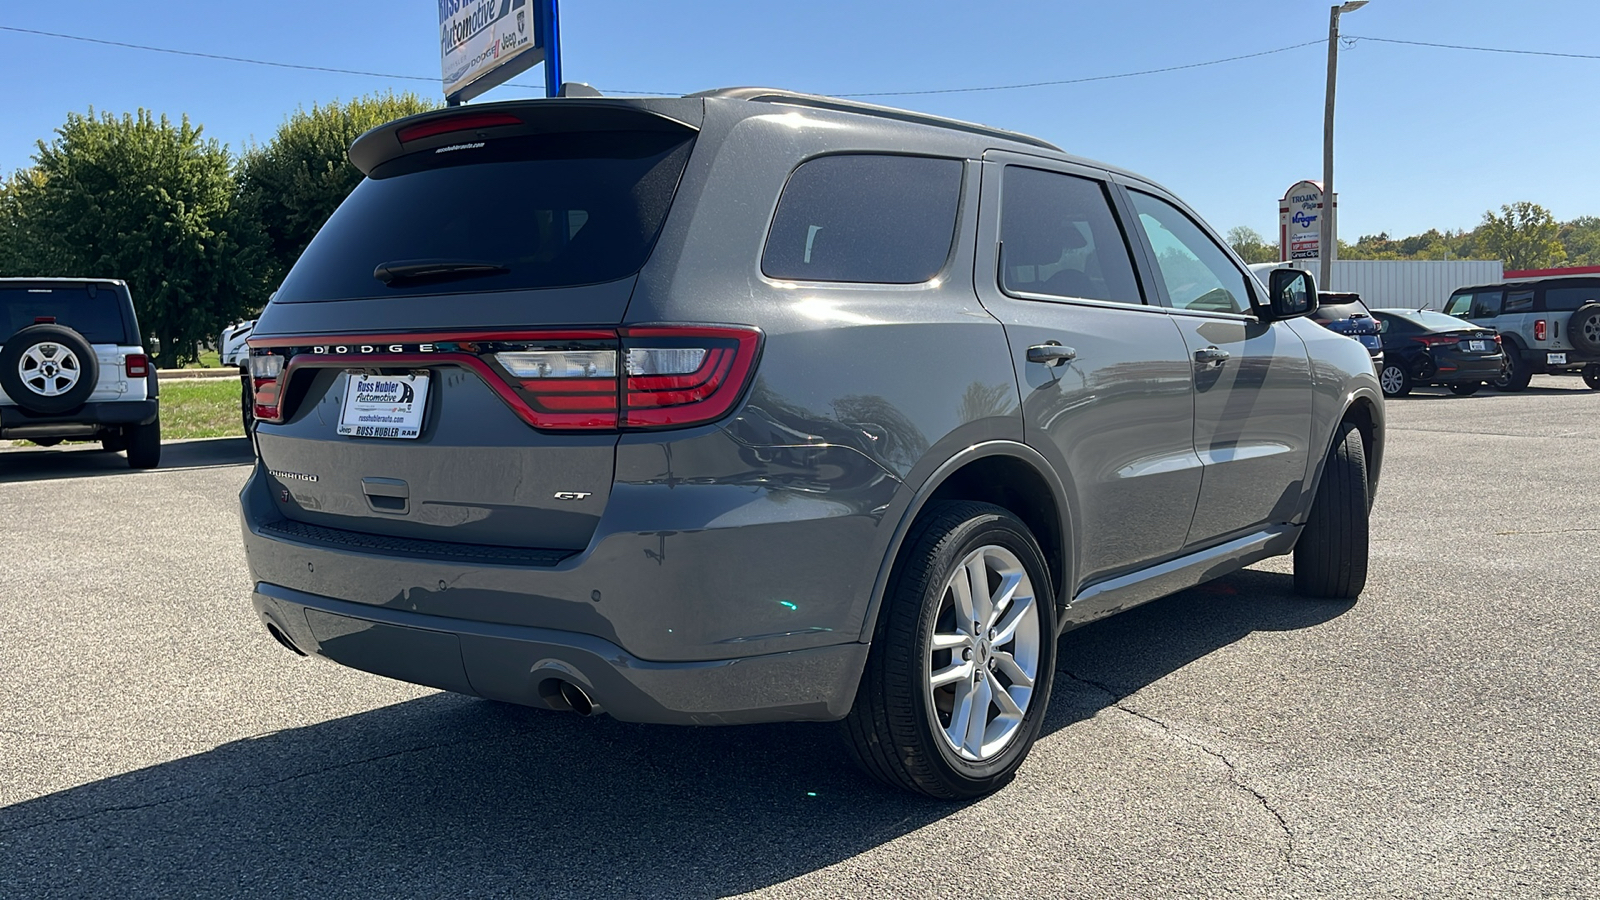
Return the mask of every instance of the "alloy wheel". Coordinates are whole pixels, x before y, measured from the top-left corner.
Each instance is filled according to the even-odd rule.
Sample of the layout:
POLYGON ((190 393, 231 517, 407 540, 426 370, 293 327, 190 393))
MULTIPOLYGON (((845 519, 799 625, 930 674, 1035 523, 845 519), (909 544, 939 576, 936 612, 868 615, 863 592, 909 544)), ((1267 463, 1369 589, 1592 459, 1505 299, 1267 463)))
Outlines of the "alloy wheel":
POLYGON ((48 341, 42 341, 24 350, 18 362, 18 373, 24 385, 34 392, 45 397, 55 397, 66 393, 78 383, 82 373, 82 366, 75 353, 64 345, 48 341))

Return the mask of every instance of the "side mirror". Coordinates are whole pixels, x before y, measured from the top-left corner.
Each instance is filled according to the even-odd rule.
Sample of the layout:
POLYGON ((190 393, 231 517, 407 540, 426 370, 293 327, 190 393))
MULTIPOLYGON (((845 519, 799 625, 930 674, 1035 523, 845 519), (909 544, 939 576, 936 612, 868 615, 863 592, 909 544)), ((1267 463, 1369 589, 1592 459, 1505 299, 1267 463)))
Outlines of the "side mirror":
POLYGON ((1283 320, 1310 314, 1318 309, 1318 302, 1314 279, 1310 273, 1303 270, 1285 268, 1272 270, 1270 274, 1267 309, 1265 318, 1272 320, 1283 320))

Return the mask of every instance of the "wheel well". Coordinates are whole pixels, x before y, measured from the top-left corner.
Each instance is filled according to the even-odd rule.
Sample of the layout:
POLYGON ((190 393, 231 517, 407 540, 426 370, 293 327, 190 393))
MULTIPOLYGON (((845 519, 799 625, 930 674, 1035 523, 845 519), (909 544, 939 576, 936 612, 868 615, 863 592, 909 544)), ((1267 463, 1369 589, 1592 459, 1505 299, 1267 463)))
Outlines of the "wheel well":
POLYGON ((1345 411, 1341 422, 1348 422, 1356 427, 1363 443, 1363 449, 1367 462, 1369 496, 1373 496, 1382 460, 1382 452, 1378 445, 1378 437, 1373 405, 1369 399, 1363 397, 1358 399, 1345 411))
POLYGON ((1005 508, 1021 519, 1033 534, 1044 554, 1053 588, 1059 595, 1063 589, 1066 565, 1063 556, 1063 531, 1062 518, 1049 483, 1031 464, 1012 456, 988 456, 970 462, 949 476, 929 497, 924 511, 940 500, 965 500, 989 503, 1005 508))

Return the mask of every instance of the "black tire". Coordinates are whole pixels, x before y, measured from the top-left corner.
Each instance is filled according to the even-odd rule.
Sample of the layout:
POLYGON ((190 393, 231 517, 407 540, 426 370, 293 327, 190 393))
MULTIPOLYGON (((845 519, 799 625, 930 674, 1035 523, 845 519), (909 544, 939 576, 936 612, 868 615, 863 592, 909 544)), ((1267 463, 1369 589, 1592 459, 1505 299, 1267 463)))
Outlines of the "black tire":
MULTIPOLYGON (((1028 528, 1011 513, 995 505, 945 500, 924 511, 908 537, 880 610, 869 657, 852 709, 841 725, 844 740, 862 769, 887 784, 947 800, 978 797, 1000 788, 1014 776, 1035 740, 1044 719, 1054 673, 1056 618, 1054 596, 1043 555, 1028 528), (1034 682, 1018 724, 993 755, 980 760, 963 759, 947 737, 942 717, 954 713, 937 709, 942 688, 934 688, 928 676, 938 654, 950 654, 942 663, 956 666, 954 650, 932 650, 933 634, 953 608, 945 605, 949 583, 967 556, 992 548, 1003 550, 1019 561, 1032 586, 1033 601, 1021 616, 1038 616, 1034 682)), ((999 669, 978 662, 970 669, 969 686, 988 678, 988 689, 1010 690, 1022 685, 999 669)), ((982 644, 978 659, 1005 648, 1022 653, 1020 627, 1016 643, 982 644)), ((993 701, 982 711, 987 723, 990 710, 999 708, 993 701)))
POLYGON ((1353 599, 1359 595, 1366 582, 1369 557, 1369 524, 1370 504, 1364 446, 1359 430, 1351 423, 1341 423, 1323 470, 1308 520, 1296 544, 1294 554, 1294 583, 1297 592, 1311 597, 1353 599))
POLYGON ((1514 345, 1506 343, 1503 348, 1505 359, 1505 369, 1500 377, 1490 381, 1490 385, 1500 392, 1518 392, 1526 389, 1531 380, 1532 372, 1514 345))
POLYGON ((254 411, 253 393, 251 387, 251 382, 247 375, 241 373, 241 418, 244 435, 250 436, 254 422, 254 411))
POLYGON ((1452 394, 1459 396, 1470 396, 1478 392, 1482 386, 1482 382, 1472 382, 1468 383, 1454 383, 1449 385, 1449 389, 1452 394))
POLYGON ((1600 391, 1600 364, 1588 364, 1582 371, 1582 377, 1588 387, 1592 390, 1600 391))
POLYGON ((1600 355, 1600 303, 1587 303, 1574 312, 1568 323, 1567 335, 1574 348, 1587 355, 1600 355))
POLYGON ((81 407, 95 388, 99 377, 99 363, 89 342, 74 329, 54 324, 37 324, 19 330, 6 341, 0 351, 0 386, 13 401, 26 410, 43 414, 62 414, 81 407))
POLYGON ((1404 364, 1400 360, 1386 362, 1379 374, 1380 387, 1386 397, 1394 397, 1405 396, 1411 392, 1413 385, 1412 379, 1404 364))
POLYGON ((100 439, 101 446, 105 451, 114 452, 120 452, 128 449, 128 437, 126 431, 121 431, 109 434, 100 439))
POLYGON ((158 417, 148 424, 128 426, 126 430, 127 438, 127 456, 130 467, 137 469, 148 469, 157 467, 160 461, 161 451, 160 421, 158 417))

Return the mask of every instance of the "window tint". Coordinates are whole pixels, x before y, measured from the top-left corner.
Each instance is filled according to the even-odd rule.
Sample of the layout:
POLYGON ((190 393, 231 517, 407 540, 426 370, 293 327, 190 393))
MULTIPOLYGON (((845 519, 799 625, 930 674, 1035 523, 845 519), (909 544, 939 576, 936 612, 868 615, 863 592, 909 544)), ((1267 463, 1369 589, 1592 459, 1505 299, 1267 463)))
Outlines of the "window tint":
POLYGON ((1415 316, 1416 321, 1424 328, 1436 331, 1450 331, 1477 328, 1472 323, 1443 313, 1429 310, 1420 310, 1410 315, 1415 316))
POLYGON ((1547 288, 1545 294, 1545 308, 1550 311, 1566 311, 1577 310, 1587 303, 1600 302, 1600 285, 1589 287, 1575 287, 1547 288))
POLYGON ((817 158, 804 163, 793 173, 781 196, 762 258, 762 270, 768 277, 795 280, 908 284, 928 281, 944 267, 954 239, 963 165, 959 160, 883 155, 843 155, 817 158))
POLYGON ((1219 312, 1241 313, 1249 309, 1249 296, 1244 276, 1224 251, 1191 220, 1174 206, 1149 195, 1130 192, 1142 226, 1152 245, 1170 300, 1175 308, 1219 312))
POLYGON ((410 154, 382 166, 358 186, 322 227, 283 283, 274 302, 294 302, 441 292, 486 291, 579 285, 617 280, 640 270, 665 217, 691 145, 680 133, 608 132, 555 134, 503 139, 446 153, 410 154), (504 267, 471 277, 449 276, 380 282, 373 273, 380 264, 402 261, 470 261, 504 267))
POLYGON ((1007 166, 1003 177, 1001 223, 1002 261, 1001 284, 1006 291, 1132 303, 1144 303, 1123 233, 1114 217, 1103 185, 1093 180, 1017 166, 1007 166))
POLYGON ((1321 304, 1310 316, 1314 321, 1323 322, 1331 322, 1344 320, 1359 316, 1365 317, 1370 316, 1370 312, 1360 300, 1350 302, 1321 304))
POLYGON ((43 317, 54 318, 55 323, 77 330, 92 344, 113 344, 136 343, 128 333, 123 317, 123 299, 117 291, 101 286, 91 298, 86 286, 51 288, 8 287, 0 287, 0 344, 4 342, 21 329, 35 324, 35 319, 43 317))
MULTIPOLYGON (((1472 303, 1467 313, 1469 317, 1493 318, 1499 314, 1504 292, 1496 290, 1479 292, 1473 295, 1472 303)), ((1461 315, 1460 313, 1448 311, 1452 315, 1461 315)))
POLYGON ((1506 296, 1503 311, 1507 313, 1528 311, 1532 309, 1534 294, 1532 290, 1509 292, 1506 296))

